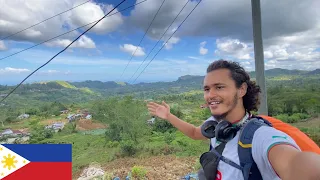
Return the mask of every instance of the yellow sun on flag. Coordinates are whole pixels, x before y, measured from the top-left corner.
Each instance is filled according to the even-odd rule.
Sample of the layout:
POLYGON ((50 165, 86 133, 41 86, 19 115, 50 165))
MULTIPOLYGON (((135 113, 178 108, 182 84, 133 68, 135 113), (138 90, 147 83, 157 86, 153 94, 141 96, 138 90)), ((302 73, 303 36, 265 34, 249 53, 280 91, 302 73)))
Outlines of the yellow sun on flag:
POLYGON ((8 158, 7 156, 2 157, 5 159, 1 161, 4 165, 3 168, 9 168, 7 169, 11 170, 11 168, 16 168, 15 163, 17 163, 17 160, 15 160, 16 157, 15 156, 11 156, 11 154, 8 154, 8 158))

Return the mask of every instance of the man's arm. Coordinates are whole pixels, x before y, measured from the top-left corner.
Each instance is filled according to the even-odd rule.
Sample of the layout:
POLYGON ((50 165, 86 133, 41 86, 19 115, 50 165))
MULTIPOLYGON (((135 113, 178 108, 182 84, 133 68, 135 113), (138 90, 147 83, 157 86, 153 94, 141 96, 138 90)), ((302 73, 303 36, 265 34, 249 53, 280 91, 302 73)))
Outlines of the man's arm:
POLYGON ((268 158, 272 166, 281 179, 288 180, 320 180, 320 156, 314 153, 308 152, 301 152, 297 150, 297 149, 290 145, 283 144, 279 144, 274 146, 270 149, 268 154, 268 158))
POLYGON ((292 138, 285 133, 274 128, 265 126, 261 127, 255 132, 252 143, 252 155, 254 160, 259 168, 260 172, 264 179, 276 179, 278 177, 284 180, 320 180, 320 156, 314 153, 306 152, 301 152, 300 148, 292 138))
POLYGON ((170 106, 163 101, 161 105, 154 102, 149 102, 147 105, 149 111, 151 115, 157 116, 168 121, 169 122, 175 127, 187 136, 193 139, 198 140, 202 140, 208 139, 202 135, 201 130, 201 126, 199 127, 195 127, 195 126, 180 119, 174 115, 170 113, 170 106))
POLYGON ((168 116, 167 121, 168 121, 175 127, 187 136, 195 140, 206 140, 207 138, 202 135, 201 130, 201 126, 197 127, 180 119, 174 115, 170 113, 168 116))

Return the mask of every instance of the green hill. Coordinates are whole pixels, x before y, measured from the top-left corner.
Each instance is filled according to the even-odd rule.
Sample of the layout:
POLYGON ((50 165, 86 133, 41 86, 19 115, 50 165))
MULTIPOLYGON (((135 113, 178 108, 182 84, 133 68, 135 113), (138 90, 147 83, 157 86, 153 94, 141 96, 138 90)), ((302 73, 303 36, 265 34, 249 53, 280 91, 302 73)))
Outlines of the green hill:
POLYGON ((65 81, 54 81, 57 83, 62 86, 66 88, 75 89, 76 89, 76 87, 72 85, 65 81))
MULTIPOLYGON (((102 97, 121 96, 131 95, 137 98, 152 99, 170 94, 176 94, 187 93, 193 91, 202 91, 202 85, 204 76, 198 76, 186 75, 179 77, 176 81, 168 82, 162 82, 146 83, 130 84, 122 82, 115 82, 111 81, 105 82, 87 80, 89 81, 77 82, 55 81, 42 82, 29 84, 24 84, 14 92, 14 101, 61 101, 66 103, 83 102, 98 99, 102 97)), ((277 68, 275 69, 266 70, 266 78, 267 88, 271 88, 279 86, 297 88, 295 87, 305 86, 310 89, 315 89, 319 88, 319 82, 320 78, 319 69, 312 71, 289 70, 277 68)), ((14 86, 0 86, 0 95, 8 93, 14 86)), ((255 73, 254 71, 249 74, 254 77, 255 73)), ((9 97, 7 102, 11 102, 9 97)))

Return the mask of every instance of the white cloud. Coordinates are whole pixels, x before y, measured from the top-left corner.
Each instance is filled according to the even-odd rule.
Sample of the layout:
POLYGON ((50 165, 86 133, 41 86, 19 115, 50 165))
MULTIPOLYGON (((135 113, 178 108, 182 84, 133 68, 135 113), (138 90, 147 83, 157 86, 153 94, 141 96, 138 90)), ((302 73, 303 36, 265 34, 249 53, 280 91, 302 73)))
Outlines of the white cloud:
POLYGON ((180 40, 180 38, 176 37, 173 36, 170 40, 169 38, 169 40, 166 44, 165 42, 165 49, 169 50, 172 49, 173 45, 178 43, 180 40))
POLYGON ((3 41, 0 41, 0 51, 8 50, 7 49, 7 48, 3 41))
POLYGON ((188 64, 188 61, 184 60, 174 59, 166 59, 169 63, 178 64, 182 64, 180 65, 187 64, 188 64))
POLYGON ((124 46, 120 45, 120 50, 124 52, 129 53, 130 55, 134 55, 132 54, 135 53, 134 56, 144 56, 145 54, 144 50, 143 49, 143 48, 135 46, 131 44, 126 44, 122 45, 124 46))
MULTIPOLYGON (((264 57, 266 61, 265 66, 266 70, 267 69, 278 67, 288 69, 314 69, 320 67, 319 59, 320 61, 320 52, 318 49, 320 46, 320 26, 317 31, 313 30, 306 32, 297 33, 289 35, 276 37, 271 39, 266 39, 264 42, 264 57)), ((252 43, 244 43, 237 39, 226 39, 216 39, 217 47, 216 54, 222 58, 227 58, 235 60, 253 60, 253 47, 252 43)))
MULTIPOLYGON (((319 64, 315 63, 319 60, 320 38, 320 12, 318 9, 320 6, 320 0, 307 0, 303 1, 289 0, 276 3, 266 0, 261 0, 262 26, 264 53, 265 60, 277 60, 278 63, 282 61, 287 64, 291 64, 292 67, 303 68, 313 67, 310 64, 305 64, 306 61, 312 61, 314 67, 319 68, 319 64)), ((176 36, 181 38, 186 37, 216 37, 218 46, 215 55, 221 58, 236 60, 254 60, 252 24, 251 2, 243 0, 220 1, 218 0, 203 0, 189 18, 177 32, 176 36)), ((159 37, 175 17, 185 2, 184 0, 166 1, 153 25, 152 31, 147 33, 151 38, 155 38, 159 37)), ((161 2, 155 0, 151 0, 138 7, 131 11, 130 23, 139 28, 145 30, 149 22, 147 19, 142 18, 155 13, 161 2)), ((191 1, 179 17, 174 25, 175 28, 198 1, 191 1)), ((205 54, 205 50, 200 45, 199 52, 205 54)))
POLYGON ((266 40, 264 44, 266 52, 268 52, 267 58, 272 60, 297 61, 312 61, 314 62, 319 61, 320 56, 317 50, 320 46, 320 25, 316 28, 308 31, 277 37, 270 39, 266 40))
MULTIPOLYGON (((320 58, 320 53, 317 49, 317 47, 320 47, 320 31, 318 32, 314 32, 310 34, 306 33, 300 33, 293 35, 287 36, 283 36, 271 39, 264 41, 264 57, 266 61, 266 68, 272 68, 279 67, 287 69, 307 69, 318 68, 320 67, 318 62, 320 58)), ((217 49, 214 54, 222 58, 234 60, 254 60, 253 56, 254 52, 252 43, 244 43, 237 39, 222 38, 222 39, 216 39, 217 49)), ((254 65, 252 64, 249 66, 254 67, 254 65)))
MULTIPOLYGON (((179 37, 188 36, 193 36, 197 37, 202 36, 209 36, 221 38, 226 37, 242 41, 247 42, 252 40, 252 24, 251 1, 241 0, 232 0, 228 1, 214 0, 202 0, 202 1, 197 8, 183 25, 186 28, 182 28, 177 32, 179 37)), ((261 0, 262 25, 264 38, 271 38, 304 31, 314 28, 320 22, 319 18, 320 14, 318 7, 320 7, 320 1, 316 0, 308 0, 302 1, 288 0, 277 3, 267 0, 261 0)), ((173 1, 169 1, 164 4, 154 24, 154 31, 148 32, 149 36, 156 37, 164 31, 179 12, 186 1, 184 0, 177 0, 173 1)), ((149 22, 148 16, 155 13, 160 5, 161 1, 155 0, 151 0, 134 8, 131 13, 130 23, 139 28, 146 29, 149 22)), ((175 25, 180 23, 185 16, 187 15, 197 2, 198 1, 190 1, 184 10, 178 18, 175 25)))
MULTIPOLYGON (((113 9, 114 7, 111 5, 96 4, 92 2, 91 2, 73 10, 69 18, 70 22, 75 26, 82 26, 90 23, 96 21, 101 18, 107 13, 113 9)), ((105 18, 101 21, 93 28, 90 31, 103 34, 111 32, 116 30, 119 26, 123 24, 123 18, 121 14, 122 13, 116 13, 118 12, 116 8, 110 15, 115 14, 113 15, 105 18)), ((85 28, 86 30, 89 26, 85 28)))
POLYGON ((30 72, 30 70, 25 68, 17 68, 7 67, 3 69, 0 69, 0 74, 11 74, 13 73, 18 74, 23 73, 30 72))
POLYGON ((202 59, 200 57, 188 56, 189 59, 198 60, 202 59))
MULTIPOLYGON (((95 43, 91 40, 93 39, 88 38, 87 36, 83 35, 77 41, 72 44, 69 48, 87 48, 89 49, 96 48, 95 43)), ((69 45, 72 41, 68 39, 58 39, 51 42, 48 42, 47 45, 50 46, 61 47, 65 47, 69 45)))
POLYGON ((56 74, 61 72, 57 70, 48 70, 46 71, 42 71, 42 73, 52 74, 56 74))
POLYGON ((205 44, 206 46, 206 41, 202 42, 201 41, 200 46, 199 53, 202 55, 204 55, 208 53, 208 49, 204 48, 205 44))
POLYGON ((51 76, 62 75, 66 75, 71 74, 71 71, 70 70, 66 71, 52 70, 47 70, 45 71, 39 71, 35 73, 35 75, 40 76, 51 76))
MULTIPOLYGON (((75 56, 71 54, 67 53, 58 56, 53 60, 55 61, 50 62, 50 64, 61 65, 71 65, 72 68, 74 65, 85 66, 89 65, 92 66, 97 66, 106 65, 110 67, 119 67, 123 68, 127 63, 128 59, 122 60, 124 59, 119 59, 111 58, 100 56, 95 57, 81 56, 75 56)), ((35 64, 41 64, 45 63, 48 59, 48 57, 52 57, 55 53, 47 50, 39 50, 33 49, 30 51, 26 51, 24 55, 19 57, 19 59, 35 64)), ((142 63, 139 61, 133 61, 129 64, 133 65, 136 64, 140 65, 142 63)))
POLYGON ((239 42, 241 41, 237 39, 221 38, 223 39, 217 39, 216 41, 217 49, 215 52, 216 55, 223 57, 233 57, 237 59, 244 60, 249 60, 253 58, 250 56, 250 52, 251 54, 253 49, 252 45, 243 42, 239 42))
MULTIPOLYGON (((6 10, 4 11, 0 11, 0 37, 5 37, 41 21, 78 5, 84 1, 80 0, 49 1, 38 0, 28 1, 18 1, 14 0, 12 1, 0 0, 1 8, 6 10)), ((113 8, 111 5, 103 4, 91 1, 74 9, 33 27, 27 30, 8 38, 7 40, 13 40, 19 42, 27 42, 38 43, 46 40, 63 33, 78 26, 90 23, 99 19, 103 16, 103 14, 109 11, 113 8)), ((94 32, 97 33, 106 33, 114 31, 122 24, 123 20, 121 13, 118 13, 112 16, 107 17, 99 23, 92 29, 87 34, 94 32)), ((65 46, 67 43, 76 38, 79 32, 75 31, 65 35, 62 39, 55 40, 55 42, 47 43, 45 45, 65 46)), ((83 37, 74 47, 85 48, 93 48, 93 41, 83 37)), ((118 12, 115 9, 112 13, 118 12)), ((91 26, 86 26, 85 29, 89 28, 91 26)))
POLYGON ((273 58, 273 53, 270 51, 264 51, 264 58, 267 59, 273 58))

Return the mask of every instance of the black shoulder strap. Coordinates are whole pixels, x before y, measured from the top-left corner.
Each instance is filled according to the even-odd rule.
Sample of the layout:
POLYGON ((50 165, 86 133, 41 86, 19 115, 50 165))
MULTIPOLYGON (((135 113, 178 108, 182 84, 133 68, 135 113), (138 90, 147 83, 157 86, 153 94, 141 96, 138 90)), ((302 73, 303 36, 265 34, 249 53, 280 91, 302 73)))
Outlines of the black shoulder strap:
POLYGON ((206 180, 215 180, 216 178, 217 169, 222 156, 222 153, 225 147, 226 143, 221 143, 216 147, 212 149, 213 150, 202 154, 200 158, 200 163, 202 166, 204 174, 206 178, 206 180))
POLYGON ((215 149, 221 156, 225 147, 226 143, 223 142, 219 144, 215 149))

